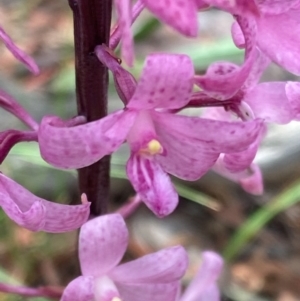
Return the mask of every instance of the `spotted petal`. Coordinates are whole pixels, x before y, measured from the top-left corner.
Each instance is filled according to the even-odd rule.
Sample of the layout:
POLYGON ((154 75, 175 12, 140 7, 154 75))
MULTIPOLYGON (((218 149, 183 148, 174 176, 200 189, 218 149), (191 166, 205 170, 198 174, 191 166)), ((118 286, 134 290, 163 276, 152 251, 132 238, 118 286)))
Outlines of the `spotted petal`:
POLYGON ((171 213, 176 207, 178 203, 178 195, 175 190, 168 175, 164 172, 159 164, 155 160, 146 158, 139 155, 132 154, 127 163, 127 174, 134 188, 151 211, 152 210, 158 217, 163 217, 171 213))
POLYGON ((284 13, 275 15, 266 14, 257 20, 258 32, 258 45, 263 52, 273 60, 273 61, 287 70, 297 75, 300 75, 300 60, 299 56, 300 48, 300 35, 298 34, 300 30, 300 24, 299 19, 300 7, 294 8, 284 13))
POLYGON ((179 280, 184 274, 186 270, 188 262, 187 255, 183 247, 178 246, 167 248, 159 251, 142 257, 133 261, 115 267, 108 275, 115 281, 119 283, 129 283, 133 284, 146 283, 165 283, 179 280))
POLYGON ((57 167, 64 168, 81 168, 93 164, 104 156, 113 152, 123 143, 135 119, 136 112, 132 111, 125 111, 121 110, 111 114, 106 117, 99 120, 82 125, 67 128, 59 118, 50 116, 43 118, 39 130, 38 135, 40 150, 41 154, 45 161, 57 167))
POLYGON ((154 54, 147 57, 143 71, 133 96, 128 105, 128 108, 143 110, 158 108, 171 109, 181 108, 189 102, 190 95, 192 94, 194 70, 192 62, 188 56, 184 55, 154 54))
POLYGON ((81 227, 79 239, 79 255, 82 273, 85 276, 91 276, 100 277, 105 275, 119 263, 123 256, 126 250, 128 242, 128 232, 123 218, 118 214, 109 214, 90 220, 81 227))
POLYGON ((70 231, 78 228, 88 220, 90 203, 79 205, 66 205, 50 202, 37 197, 15 182, 2 174, 0 174, 0 205, 9 217, 21 226, 22 226, 33 231, 43 231, 57 233, 70 231))
POLYGON ((245 95, 243 101, 247 103, 250 107, 254 114, 255 118, 261 118, 267 122, 273 122, 283 124, 290 122, 294 117, 295 113, 287 97, 285 88, 286 84, 285 82, 266 82, 258 85, 253 89, 245 95))
POLYGON ((178 30, 182 34, 193 37, 197 36, 198 27, 197 24, 197 8, 195 0, 187 0, 183 1, 179 0, 174 0, 170 1, 166 0, 155 1, 151 0, 142 0, 146 7, 154 14, 160 19, 164 21, 164 22, 178 30))

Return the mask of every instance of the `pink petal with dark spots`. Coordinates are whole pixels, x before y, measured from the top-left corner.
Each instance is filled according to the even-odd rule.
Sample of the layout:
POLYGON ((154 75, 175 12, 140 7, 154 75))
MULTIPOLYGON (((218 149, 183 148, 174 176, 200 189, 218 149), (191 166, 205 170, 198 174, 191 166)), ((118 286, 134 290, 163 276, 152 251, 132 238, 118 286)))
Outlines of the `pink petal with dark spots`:
POLYGON ((150 210, 154 212, 159 217, 163 217, 173 212, 178 203, 178 195, 172 184, 168 175, 164 172, 159 163, 158 163, 152 158, 148 158, 132 154, 127 163, 127 175, 135 190, 150 210))
POLYGON ((157 252, 146 255, 138 259, 120 265, 114 268, 109 274, 110 278, 117 283, 128 284, 157 283, 155 284, 166 283, 180 280, 187 268, 188 260, 187 255, 183 247, 179 246, 175 246, 161 250, 157 252))
POLYGON ((9 217, 21 226, 33 231, 41 231, 57 233, 66 232, 77 229, 88 219, 90 203, 79 205, 65 205, 47 201, 34 195, 17 183, 0 173, 0 205, 9 217))
POLYGON ((258 85, 249 92, 245 94, 243 101, 247 103, 250 107, 254 114, 256 118, 262 118, 266 122, 272 122, 282 124, 288 123, 294 118, 295 114, 293 109, 287 97, 285 89, 286 83, 284 82, 266 82, 258 85))
POLYGON ((187 36, 196 37, 198 32, 197 15, 197 8, 195 0, 161 0, 157 1, 149 0, 142 0, 146 7, 154 14, 160 19, 169 25, 176 29, 181 33, 187 36))
POLYGON ((90 276, 101 277, 105 275, 120 262, 126 250, 128 242, 128 231, 125 222, 121 215, 117 214, 110 214, 95 218, 89 221, 82 226, 79 237, 79 256, 82 274, 85 276, 90 276))
POLYGON ((125 111, 121 110, 111 114, 99 120, 85 124, 72 127, 66 127, 58 117, 48 116, 43 118, 39 129, 38 136, 41 155, 46 162, 60 168, 81 168, 93 164, 104 156, 113 152, 124 142, 128 133, 134 122, 136 115, 136 111, 125 111))
POLYGON ((172 109, 181 108, 188 103, 190 96, 192 92, 193 84, 194 68, 192 62, 188 56, 184 55, 154 54, 147 57, 143 71, 134 94, 128 105, 128 108, 143 110, 158 108, 172 109))
POLYGON ((287 70, 297 75, 300 75, 300 59, 299 55, 300 51, 300 21, 299 23, 300 6, 289 10, 284 13, 276 15, 266 14, 257 20, 258 34, 258 40, 257 42, 260 49, 276 63, 287 70))

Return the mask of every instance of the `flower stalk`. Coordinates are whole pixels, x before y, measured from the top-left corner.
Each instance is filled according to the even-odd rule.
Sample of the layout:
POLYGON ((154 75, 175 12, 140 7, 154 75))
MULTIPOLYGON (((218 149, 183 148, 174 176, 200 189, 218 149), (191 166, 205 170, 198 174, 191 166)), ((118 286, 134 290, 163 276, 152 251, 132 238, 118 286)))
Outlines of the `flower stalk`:
MULTIPOLYGON (((100 1, 94 0, 69 0, 69 4, 73 12, 74 20, 75 55, 76 91, 78 114, 85 116, 88 122, 99 119, 107 115, 107 102, 108 74, 107 69, 97 58, 94 52, 95 46, 104 44, 108 45, 111 21, 112 0, 104 0, 100 1)), ((110 156, 106 156, 90 166, 85 167, 78 170, 80 193, 86 193, 88 199, 91 203, 91 215, 97 216, 107 212, 107 206, 109 191, 109 180, 110 156)))

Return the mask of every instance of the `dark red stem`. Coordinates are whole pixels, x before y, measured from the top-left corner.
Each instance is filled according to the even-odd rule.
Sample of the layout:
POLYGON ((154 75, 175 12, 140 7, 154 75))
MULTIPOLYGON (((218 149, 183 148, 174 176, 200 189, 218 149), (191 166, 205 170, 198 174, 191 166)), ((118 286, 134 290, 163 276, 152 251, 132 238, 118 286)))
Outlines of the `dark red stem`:
MULTIPOLYGON (((96 120, 107 115, 108 70, 99 61, 93 51, 97 45, 106 44, 108 46, 111 20, 112 0, 69 0, 69 4, 73 11, 74 21, 75 55, 76 81, 76 90, 78 114, 86 116, 88 122, 96 120)), ((90 166, 78 170, 80 192, 87 194, 88 200, 92 202, 91 207, 91 214, 97 216, 107 212, 107 208, 109 193, 109 182, 110 157, 107 156, 90 166)))

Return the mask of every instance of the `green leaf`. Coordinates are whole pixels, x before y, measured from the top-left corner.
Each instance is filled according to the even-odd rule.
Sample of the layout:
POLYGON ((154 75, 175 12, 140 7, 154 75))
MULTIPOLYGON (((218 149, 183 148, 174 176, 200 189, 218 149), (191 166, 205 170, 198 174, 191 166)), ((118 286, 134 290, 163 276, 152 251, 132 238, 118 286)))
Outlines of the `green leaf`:
POLYGON ((228 261, 232 260, 250 240, 254 238, 265 225, 273 218, 277 215, 300 201, 300 182, 298 181, 274 198, 261 208, 254 213, 246 220, 229 241, 223 253, 224 258, 228 261))

